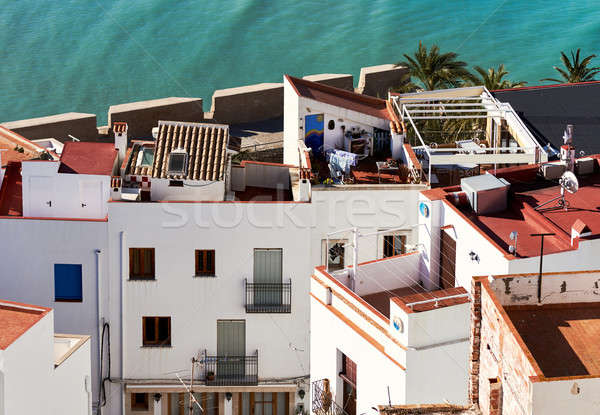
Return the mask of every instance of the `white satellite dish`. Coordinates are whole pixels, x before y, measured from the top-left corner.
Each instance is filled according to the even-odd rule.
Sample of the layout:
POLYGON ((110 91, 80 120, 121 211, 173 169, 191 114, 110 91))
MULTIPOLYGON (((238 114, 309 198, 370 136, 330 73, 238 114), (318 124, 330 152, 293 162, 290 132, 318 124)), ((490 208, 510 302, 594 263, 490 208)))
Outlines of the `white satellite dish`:
POLYGON ((571 171, 565 171, 559 180, 560 190, 560 195, 550 200, 539 205, 535 209, 537 210, 542 207, 556 200, 558 207, 563 208, 567 210, 569 204, 565 197, 565 190, 570 193, 573 194, 577 192, 579 188, 578 180, 575 174, 571 171))
POLYGON ((567 191, 572 194, 577 192, 579 187, 578 179, 573 172, 569 171, 565 171, 561 177, 559 181, 561 188, 567 191))

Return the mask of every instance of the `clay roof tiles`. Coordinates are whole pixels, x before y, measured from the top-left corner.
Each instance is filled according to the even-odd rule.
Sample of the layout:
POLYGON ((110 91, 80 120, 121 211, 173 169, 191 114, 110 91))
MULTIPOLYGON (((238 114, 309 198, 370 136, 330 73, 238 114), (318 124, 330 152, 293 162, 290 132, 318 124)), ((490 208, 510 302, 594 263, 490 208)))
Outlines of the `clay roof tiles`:
POLYGON ((154 160, 151 173, 153 177, 160 178, 212 181, 218 181, 223 180, 226 166, 226 159, 229 136, 228 126, 215 124, 204 124, 184 122, 159 121, 159 130, 158 137, 156 142, 154 160), (168 170, 169 156, 174 150, 183 150, 188 155, 187 170, 184 175, 169 174, 168 170))

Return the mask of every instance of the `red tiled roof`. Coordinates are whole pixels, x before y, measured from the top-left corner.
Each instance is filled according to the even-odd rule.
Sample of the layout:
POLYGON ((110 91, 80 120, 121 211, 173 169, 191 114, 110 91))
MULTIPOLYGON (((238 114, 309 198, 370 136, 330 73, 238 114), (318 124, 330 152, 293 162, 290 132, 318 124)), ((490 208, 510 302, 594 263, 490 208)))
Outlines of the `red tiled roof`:
POLYGON ((24 137, 10 130, 0 126, 0 149, 5 150, 6 151, 0 151, 0 158, 2 167, 6 166, 11 161, 20 161, 34 159, 39 157, 40 152, 44 151, 44 149, 36 144, 30 141, 24 137), (15 150, 16 146, 22 148, 23 152, 15 150))
POLYGON ((344 108, 376 117, 393 121, 388 112, 385 100, 351 92, 346 90, 286 75, 284 76, 292 86, 298 95, 307 98, 335 106, 344 108))
POLYGON ((22 186, 21 165, 21 161, 10 161, 7 167, 0 191, 0 216, 22 216, 22 186))
POLYGON ((49 308, 19 303, 8 301, 0 300, 0 350, 4 350, 15 341, 30 328, 45 316, 51 309, 49 308))
POLYGON ((59 173, 90 174, 91 175, 107 175, 111 177, 116 156, 118 152, 112 143, 76 142, 65 142, 60 161, 61 163, 58 170, 59 173))
POLYGON ((426 292, 400 297, 393 298, 392 301, 400 305, 403 309, 407 308, 413 312, 420 312, 467 303, 471 300, 469 297, 465 296, 441 300, 436 303, 436 301, 430 301, 425 303, 408 306, 408 304, 424 301, 453 296, 467 294, 467 291, 462 287, 455 287, 446 289, 426 292))

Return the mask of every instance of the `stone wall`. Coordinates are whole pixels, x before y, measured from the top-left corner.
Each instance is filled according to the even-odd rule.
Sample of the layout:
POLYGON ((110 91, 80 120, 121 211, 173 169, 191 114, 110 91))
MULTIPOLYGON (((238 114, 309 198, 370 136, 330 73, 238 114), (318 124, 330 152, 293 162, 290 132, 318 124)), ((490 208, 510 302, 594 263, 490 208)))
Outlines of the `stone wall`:
POLYGON ((216 90, 213 94, 210 116, 215 122, 226 124, 237 124, 261 121, 269 119, 281 117, 283 114, 283 83, 263 83, 252 85, 220 90, 216 90))
POLYGON ((157 126, 159 120, 176 121, 202 122, 204 118, 203 106, 203 102, 201 98, 170 97, 166 98, 145 101, 141 101, 110 106, 108 113, 108 125, 111 129, 114 122, 128 122, 128 136, 132 138, 142 138, 151 137, 152 128, 157 126))
POLYGON ((318 74, 305 76, 302 78, 313 82, 317 82, 322 84, 352 91, 354 91, 353 78, 352 74, 318 74))
POLYGON ((11 130, 31 140, 45 138, 54 138, 62 142, 71 141, 69 134, 83 141, 95 141, 98 137, 98 132, 96 126, 96 115, 83 113, 70 112, 43 117, 22 120, 3 123, 2 126, 11 130))
POLYGON ((407 80, 408 69, 405 67, 400 67, 393 64, 381 65, 361 68, 358 86, 356 92, 367 95, 387 99, 389 89, 399 86, 407 80))

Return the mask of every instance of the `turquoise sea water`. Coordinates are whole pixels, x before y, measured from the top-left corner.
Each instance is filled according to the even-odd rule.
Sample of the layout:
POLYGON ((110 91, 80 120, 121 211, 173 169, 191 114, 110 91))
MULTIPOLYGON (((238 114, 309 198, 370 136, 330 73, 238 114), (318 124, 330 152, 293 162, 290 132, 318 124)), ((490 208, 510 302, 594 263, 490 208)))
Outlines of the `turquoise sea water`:
POLYGON ((229 0, 178 1, 158 0, 1 0, 0 5, 0 122, 72 111, 97 113, 99 124, 105 122, 108 105, 169 96, 199 96, 205 99, 204 110, 209 111, 212 90, 262 82, 281 82, 283 72, 300 76, 316 73, 353 73, 357 83, 360 67, 395 62, 416 49, 419 41, 439 44, 443 51, 455 51, 471 65, 489 66, 504 63, 514 79, 537 84, 542 77, 555 76, 552 65, 559 63, 559 51, 581 47, 585 54, 600 53, 600 1, 538 0, 523 1, 507 0, 451 1, 430 0, 410 1, 388 0, 355 1, 229 0))

